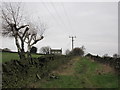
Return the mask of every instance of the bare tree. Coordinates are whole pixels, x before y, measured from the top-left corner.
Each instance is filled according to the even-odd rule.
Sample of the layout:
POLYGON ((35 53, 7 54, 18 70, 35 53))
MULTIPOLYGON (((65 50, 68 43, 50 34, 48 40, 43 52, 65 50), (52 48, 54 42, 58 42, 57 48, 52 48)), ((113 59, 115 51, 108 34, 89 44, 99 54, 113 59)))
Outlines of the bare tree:
MULTIPOLYGON (((20 59, 24 59, 25 57, 24 51, 24 47, 23 36, 21 36, 21 32, 22 34, 21 30, 23 29, 27 30, 28 28, 27 26, 29 25, 23 25, 20 23, 22 18, 22 15, 20 13, 20 4, 17 4, 16 2, 16 6, 13 7, 12 3, 2 3, 2 34, 3 36, 7 36, 14 37, 15 41, 18 51, 18 52, 20 59)), ((15 3, 14 4, 15 6, 15 3)))
POLYGON ((46 29, 46 23, 45 25, 42 21, 41 23, 41 20, 37 19, 39 20, 39 24, 38 21, 36 24, 35 22, 33 23, 30 22, 28 23, 30 28, 29 27, 29 31, 26 32, 24 39, 25 39, 25 43, 27 44, 28 50, 27 49, 28 54, 28 58, 32 58, 31 57, 30 51, 33 45, 36 44, 36 43, 44 38, 43 35, 43 34, 46 29))
POLYGON ((33 23, 28 23, 28 22, 24 20, 23 15, 22 13, 21 15, 21 3, 3 3, 2 6, 2 34, 3 36, 7 36, 14 37, 15 41, 18 51, 18 52, 20 59, 25 59, 26 57, 25 58, 25 53, 24 46, 26 42, 28 46, 28 50, 27 50, 29 54, 28 53, 28 57, 31 57, 30 52, 31 47, 39 41, 43 39, 43 34, 45 30, 46 29, 44 24, 41 23, 41 24, 37 26, 33 25, 33 23))
POLYGON ((81 48, 84 52, 85 50, 85 46, 83 45, 82 44, 81 48))
POLYGON ((68 48, 65 52, 66 55, 69 55, 70 54, 70 50, 68 48))
POLYGON ((46 54, 50 54, 50 47, 48 46, 44 46, 46 47, 42 47, 40 50, 41 53, 46 54))

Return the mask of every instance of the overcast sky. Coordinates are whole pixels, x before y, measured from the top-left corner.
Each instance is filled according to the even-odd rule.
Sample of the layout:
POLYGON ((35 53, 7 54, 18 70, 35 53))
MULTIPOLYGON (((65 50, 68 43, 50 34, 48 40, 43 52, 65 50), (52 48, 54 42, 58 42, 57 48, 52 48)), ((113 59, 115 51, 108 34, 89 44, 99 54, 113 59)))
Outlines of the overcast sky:
MULTIPOLYGON (((70 49, 71 51, 71 38, 68 37, 71 36, 76 36, 74 43, 74 47, 80 47, 83 45, 85 46, 86 50, 86 52, 89 52, 93 54, 103 55, 107 53, 109 55, 113 55, 113 54, 118 52, 118 3, 116 2, 27 2, 29 3, 24 3, 24 11, 26 15, 35 20, 39 16, 43 22, 44 22, 48 25, 48 29, 46 30, 44 35, 45 37, 44 39, 35 45, 38 49, 38 52, 40 48, 44 46, 49 46, 52 48, 62 48, 63 50, 63 54, 66 49, 70 49)), ((15 44, 14 39, 10 38, 5 38, 1 37, 2 40, 0 48, 9 48, 12 50, 16 51, 16 47, 15 44)))

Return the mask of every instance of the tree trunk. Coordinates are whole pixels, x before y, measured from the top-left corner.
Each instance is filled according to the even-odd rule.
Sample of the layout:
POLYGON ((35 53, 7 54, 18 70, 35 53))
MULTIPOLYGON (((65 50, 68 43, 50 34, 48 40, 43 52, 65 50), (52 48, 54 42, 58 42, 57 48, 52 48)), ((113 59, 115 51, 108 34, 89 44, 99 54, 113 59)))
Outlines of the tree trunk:
POLYGON ((31 48, 30 44, 28 44, 28 46, 27 57, 29 61, 29 63, 32 63, 32 57, 30 52, 31 48))
POLYGON ((20 46, 17 36, 15 37, 15 41, 18 51, 19 58, 22 60, 25 60, 25 53, 23 48, 23 51, 20 47, 20 46))
POLYGON ((21 39, 21 55, 23 59, 27 58, 25 56, 24 43, 23 39, 21 39))
POLYGON ((18 52, 20 60, 25 60, 26 59, 25 56, 25 52, 18 51, 20 52, 18 52))

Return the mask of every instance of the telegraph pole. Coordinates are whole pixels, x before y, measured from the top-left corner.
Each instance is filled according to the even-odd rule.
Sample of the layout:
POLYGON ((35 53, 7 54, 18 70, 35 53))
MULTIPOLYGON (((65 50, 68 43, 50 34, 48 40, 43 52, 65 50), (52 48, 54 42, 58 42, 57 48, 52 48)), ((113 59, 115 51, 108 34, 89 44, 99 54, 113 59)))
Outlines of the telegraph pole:
POLYGON ((74 38, 76 38, 76 36, 69 36, 69 38, 72 38, 72 51, 74 47, 74 38))

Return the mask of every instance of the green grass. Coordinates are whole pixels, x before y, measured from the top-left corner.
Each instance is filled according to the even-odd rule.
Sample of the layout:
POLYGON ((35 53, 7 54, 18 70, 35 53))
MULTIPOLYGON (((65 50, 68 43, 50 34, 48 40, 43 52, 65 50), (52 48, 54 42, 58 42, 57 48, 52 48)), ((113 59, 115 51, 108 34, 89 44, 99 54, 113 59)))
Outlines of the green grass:
POLYGON ((79 73, 77 74, 83 76, 79 78, 84 78, 84 81, 88 83, 88 85, 86 84, 87 87, 91 87, 106 88, 117 88, 118 86, 118 76, 114 74, 116 73, 111 72, 107 73, 109 72, 99 75, 96 73, 96 69, 100 70, 104 68, 102 67, 103 65, 99 63, 95 62, 92 62, 88 59, 84 58, 77 63, 76 64, 76 69, 75 67, 76 73, 76 74, 79 73), (80 73, 81 72, 83 73, 80 73))
POLYGON ((59 76, 59 79, 48 80, 50 81, 40 83, 39 86, 41 88, 82 88, 83 86, 82 82, 80 81, 82 80, 78 80, 78 78, 74 76, 71 75, 70 77, 70 75, 66 76, 67 75, 63 75, 59 76))
POLYGON ((75 71, 73 75, 58 75, 59 79, 50 79, 37 82, 37 87, 42 88, 118 88, 118 79, 117 75, 116 75, 113 73, 107 73, 100 75, 99 76, 96 72, 96 69, 100 69, 104 68, 102 66, 102 64, 96 62, 92 62, 88 59, 87 58, 83 58, 81 59, 74 64, 76 66, 74 66, 75 68, 74 69, 75 71))
POLYGON ((116 75, 110 74, 106 74, 102 75, 96 75, 92 77, 94 78, 89 78, 89 79, 92 83, 94 86, 105 88, 117 88, 118 86, 118 79, 116 75))
MULTIPOLYGON (((0 54, 2 54, 2 61, 0 58, 0 62, 4 62, 2 63, 12 60, 19 60, 19 58, 18 53, 14 53, 4 52, 1 53, 0 51, 0 54)), ((36 58, 34 57, 40 57, 41 55, 36 54, 32 54, 32 57, 36 58)))
MULTIPOLYGON (((28 86, 32 86, 32 85, 37 87, 38 88, 118 88, 118 79, 117 74, 116 74, 112 72, 107 72, 103 74, 99 75, 100 74, 96 73, 96 69, 101 70, 103 69, 103 65, 99 63, 90 61, 90 60, 84 57, 82 58, 81 58, 73 64, 74 66, 73 65, 74 73, 71 75, 56 75, 60 78, 56 79, 51 79, 47 77, 44 79, 35 81, 34 83, 31 82, 33 78, 28 78, 28 80, 25 80, 24 84, 25 83, 28 82, 28 86), (29 83, 30 82, 32 83, 29 83)), ((52 67, 50 68, 54 69, 61 66, 62 65, 58 63, 61 63, 63 64, 66 60, 64 60, 64 57, 62 61, 60 60, 62 59, 58 60, 60 58, 58 57, 56 62, 50 62, 47 66, 46 72, 50 71, 51 69, 48 67, 52 67)), ((19 59, 17 53, 2 53, 3 59, 2 57, 3 61, 4 62, 9 61, 13 59, 19 59)), ((41 55, 32 54, 33 57, 38 57, 41 55)), ((37 69, 34 70, 30 68, 32 71, 30 72, 34 73, 35 72, 31 72, 34 71, 37 69)), ((22 85, 24 83, 19 83, 22 85)), ((35 75, 34 78, 36 77, 35 75)))

